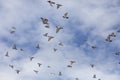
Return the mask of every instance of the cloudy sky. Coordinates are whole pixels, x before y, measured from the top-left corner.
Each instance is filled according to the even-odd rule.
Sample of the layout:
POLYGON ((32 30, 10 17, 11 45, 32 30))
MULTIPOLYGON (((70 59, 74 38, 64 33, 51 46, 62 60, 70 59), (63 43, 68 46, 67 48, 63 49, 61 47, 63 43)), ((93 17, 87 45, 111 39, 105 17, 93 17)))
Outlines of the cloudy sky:
POLYGON ((52 8, 46 0, 0 0, 0 80, 77 80, 76 77, 79 80, 120 80, 120 56, 115 55, 115 53, 120 51, 120 33, 116 31, 120 29, 120 0, 54 0, 55 4, 52 8), (50 28, 46 28, 42 22, 40 17, 47 18, 50 28), (112 43, 105 40, 110 33, 115 32, 116 37, 112 37, 112 43), (46 32, 50 36, 55 36, 51 41, 48 41, 48 37, 43 36, 46 32), (57 33, 56 32, 56 26, 60 26, 64 28, 57 33), (67 11, 69 19, 64 19, 63 16, 67 11), (75 61, 71 68, 67 67, 70 63, 70 61, 75 61), (62 4, 62 6, 58 9, 56 9, 56 4, 62 4), (12 34, 9 32, 13 30, 12 27, 16 28, 14 33, 12 34), (36 44, 40 44, 40 49, 36 49, 36 44), (16 44, 17 50, 12 49, 14 44, 16 44), (36 63, 40 63, 43 64, 39 67, 36 63), (32 70, 37 70, 39 74, 37 74, 32 70), (31 62, 30 57, 35 57, 31 62), (13 70, 9 65, 13 65, 14 66, 13 70), (16 73, 16 70, 20 70, 19 74, 16 73), (62 41, 63 46, 58 45, 62 41), (94 68, 91 67, 90 64, 94 64, 94 68), (54 50, 55 47, 58 51, 54 52, 53 48, 54 50), (9 57, 5 56, 8 51, 9 57), (95 46, 96 48, 94 49, 90 46, 95 46), (25 51, 20 51, 21 47, 25 51), (63 73, 60 77, 59 72, 63 73), (96 75, 96 78, 93 78, 93 75, 96 75), (50 68, 47 67, 50 66, 50 68))

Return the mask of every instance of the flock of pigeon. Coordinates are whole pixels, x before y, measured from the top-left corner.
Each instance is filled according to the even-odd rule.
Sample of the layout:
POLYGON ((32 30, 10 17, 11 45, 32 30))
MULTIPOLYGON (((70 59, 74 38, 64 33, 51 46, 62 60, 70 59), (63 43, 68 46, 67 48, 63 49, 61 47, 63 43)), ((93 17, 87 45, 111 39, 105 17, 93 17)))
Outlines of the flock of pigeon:
MULTIPOLYGON (((116 33, 120 33, 120 29, 115 32, 111 32, 113 33, 109 34, 105 40, 108 42, 112 42, 113 40, 112 39, 116 37, 116 33)), ((115 55, 119 56, 120 54, 119 50, 118 52, 115 52, 115 55)), ((117 63, 120 64, 120 61, 117 63)))
MULTIPOLYGON (((48 19, 46 18, 41 17, 41 22, 42 20, 43 25, 45 25, 45 28, 50 28, 48 19)), ((111 32, 113 33, 109 34, 105 40, 108 42, 112 42, 112 38, 116 37, 115 32, 111 32)), ((57 4, 54 2, 50 0, 48 1, 47 1, 50 6, 52 7, 56 5, 57 6, 57 10, 58 9, 62 6, 64 5, 58 4, 57 4)), ((49 35, 49 33, 45 33, 44 35, 43 33, 43 36, 48 38, 48 41, 52 41, 50 40, 54 39, 54 36, 49 35)), ((66 67, 71 68, 74 66, 72 65, 76 63, 76 61, 72 60, 71 60, 70 62, 66 67)), ((60 26, 56 26, 56 33, 60 33, 58 32, 64 28, 60 26)), ((62 17, 65 19, 69 19, 68 12, 66 12, 62 17)), ((14 34, 16 30, 15 26, 14 28, 13 26, 10 31, 11 34, 14 34)), ((17 44, 13 44, 12 49, 17 50, 18 50, 17 46, 15 45, 17 44)), ((93 74, 93 78, 97 79, 98 80, 102 80, 99 78, 97 78, 96 74, 93 74)), ((10 57, 8 50, 5 54, 6 57, 10 57)), ((11 64, 9 64, 9 67, 13 69, 14 69, 15 66, 11 64)), ((20 70, 19 69, 15 69, 16 73, 19 74, 20 74, 20 70)), ((40 49, 40 45, 38 43, 35 47, 35 48, 40 49)), ((29 60, 31 61, 36 57, 31 56, 30 58, 29 56, 29 60)), ((96 66, 94 64, 90 64, 91 68, 94 68, 96 66)), ((64 46, 62 42, 59 42, 58 45, 60 46, 64 46)), ((42 64, 41 63, 37 63, 38 67, 41 67, 42 64)), ((34 71, 37 75, 39 71, 37 70, 33 70, 33 73, 34 71)), ((53 51, 55 52, 59 49, 54 48, 53 47, 53 51)), ((120 52, 117 52, 114 54, 119 56, 120 54, 120 52)), ((58 72, 58 75, 61 76, 62 76, 62 72, 58 72)), ((90 46, 94 49, 97 47, 95 46, 90 46)), ((20 48, 20 51, 24 51, 24 49, 22 48, 20 48)), ((79 80, 79 78, 75 78, 75 80, 79 80)), ((49 68, 51 68, 51 66, 46 66, 49 68)), ((120 30, 116 31, 120 33, 120 30)), ((119 63, 120 65, 120 62, 119 63)))

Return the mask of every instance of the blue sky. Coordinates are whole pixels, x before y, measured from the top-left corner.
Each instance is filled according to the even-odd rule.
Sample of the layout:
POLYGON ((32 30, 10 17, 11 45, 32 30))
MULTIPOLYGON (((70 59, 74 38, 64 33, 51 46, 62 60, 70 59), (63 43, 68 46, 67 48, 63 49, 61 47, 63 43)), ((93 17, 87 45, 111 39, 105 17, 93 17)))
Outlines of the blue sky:
POLYGON ((78 78, 79 80, 99 80, 97 79, 106 80, 120 80, 120 64, 117 63, 120 62, 120 56, 116 56, 115 53, 120 51, 120 47, 119 42, 120 38, 120 34, 116 31, 120 29, 120 20, 119 22, 120 16, 120 1, 118 0, 61 0, 51 0, 62 5, 58 10, 55 4, 52 8, 46 0, 0 0, 0 56, 0 79, 3 80, 77 80, 74 78, 78 78), (50 28, 45 28, 40 18, 42 17, 47 18, 49 21, 50 28), (106 42, 105 40, 110 33, 115 32, 116 37, 112 38, 113 42, 106 42), (47 40, 48 38, 43 36, 46 32, 50 36, 55 36, 52 40, 48 42, 47 40), (56 33, 55 30, 58 25, 64 28, 60 32, 56 33), (76 62, 72 66, 72 68, 68 68, 67 65, 69 65, 72 60, 76 62), (69 19, 65 19, 62 17, 67 11, 68 13, 69 19), (15 33, 11 34, 10 31, 13 26, 16 28, 15 33), (12 47, 15 43, 18 50, 13 50, 12 47), (59 42, 63 42, 63 46, 58 46, 59 42), (35 48, 38 43, 40 45, 40 49, 35 48), (9 57, 4 56, 8 50, 9 57), (91 68, 90 64, 95 64, 94 68, 91 68), (39 67, 36 63, 40 63, 43 64, 39 67), (14 65, 13 69, 10 68, 9 65, 14 65), (19 74, 16 73, 15 70, 20 70, 19 74), (58 76, 59 72, 61 72, 63 76, 58 76), (91 46, 96 46, 96 49, 92 49, 91 46), (33 70, 39 71, 37 75, 33 70), (30 57, 35 57, 31 62, 30 57), (19 51, 22 47, 25 51, 19 51), (55 47, 57 50, 55 53, 53 50, 55 47), (95 79, 93 77, 94 73, 96 75, 95 79), (46 67, 51 65, 51 68, 46 67))

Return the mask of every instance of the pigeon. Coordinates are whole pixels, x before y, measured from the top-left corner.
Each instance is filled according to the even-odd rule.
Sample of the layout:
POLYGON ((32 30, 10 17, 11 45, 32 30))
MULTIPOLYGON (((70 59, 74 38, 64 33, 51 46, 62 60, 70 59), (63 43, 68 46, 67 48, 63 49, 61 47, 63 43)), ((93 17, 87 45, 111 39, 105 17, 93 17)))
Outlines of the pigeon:
POLYGON ((55 53, 57 50, 56 48, 53 49, 55 53))
POLYGON ((12 48, 12 49, 17 50, 16 44, 14 44, 12 48))
POLYGON ((34 58, 35 57, 30 57, 30 61, 32 61, 34 58))
POLYGON ((50 73, 51 75, 55 75, 55 73, 50 73))
POLYGON ((67 65, 67 67, 71 68, 72 66, 71 65, 67 65))
POLYGON ((79 78, 75 78, 75 80, 79 80, 79 78))
POLYGON ((58 75, 61 76, 62 76, 62 73, 60 71, 58 75))
POLYGON ((43 36, 48 37, 48 33, 44 33, 46 34, 43 34, 43 36))
POLYGON ((13 25, 12 29, 16 29, 13 25))
POLYGON ((110 35, 108 35, 106 39, 106 41, 111 42, 112 42, 110 35))
POLYGON ((40 47, 38 43, 36 46, 37 49, 40 49, 40 47))
POLYGON ((76 61, 70 61, 70 65, 73 65, 75 62, 76 61))
POLYGON ((20 70, 15 70, 18 75, 20 72, 20 70))
POLYGON ((13 70, 14 66, 13 65, 9 65, 9 68, 10 66, 13 70))
POLYGON ((12 35, 15 31, 14 30, 10 30, 10 32, 12 35))
POLYGON ((50 28, 50 26, 49 25, 45 25, 45 28, 50 28))
POLYGON ((68 19, 69 17, 68 16, 68 12, 66 12, 63 17, 63 18, 68 19))
POLYGON ((20 51, 24 51, 21 47, 20 51))
POLYGON ((118 30, 116 31, 120 33, 120 29, 118 30))
POLYGON ((120 52, 116 52, 115 55, 120 55, 120 52))
POLYGON ((96 75, 93 75, 93 78, 96 78, 96 75))
POLYGON ((93 69, 94 65, 94 64, 90 64, 90 65, 93 69))
POLYGON ((10 57, 9 56, 8 50, 5 55, 6 57, 10 57))
POLYGON ((57 33, 62 29, 64 28, 62 27, 60 27, 56 26, 56 33, 57 33))
POLYGON ((48 19, 44 18, 41 17, 41 19, 43 23, 44 24, 48 24, 48 19))
POLYGON ((116 37, 115 33, 113 31, 110 35, 110 36, 115 37, 116 37))
POLYGON ((50 0, 47 2, 51 5, 49 6, 52 6, 56 3, 50 0))
POLYGON ((40 63, 37 63, 39 67, 43 64, 40 63))
POLYGON ((91 46, 93 50, 94 48, 95 50, 96 46, 91 46))
POLYGON ((55 4, 57 5, 57 9, 58 9, 63 5, 59 4, 55 4))
POLYGON ((32 70, 37 74, 38 74, 38 71, 36 70, 32 70))
POLYGON ((11 35, 12 34, 15 32, 16 28, 14 27, 12 27, 10 31, 11 35))
POLYGON ((120 62, 117 63, 120 64, 120 62))
POLYGON ((59 42, 58 45, 63 46, 63 43, 61 42, 59 42))
POLYGON ((51 68, 51 66, 46 66, 49 68, 51 68))
POLYGON ((52 36, 48 36, 48 41, 49 41, 55 37, 52 36))

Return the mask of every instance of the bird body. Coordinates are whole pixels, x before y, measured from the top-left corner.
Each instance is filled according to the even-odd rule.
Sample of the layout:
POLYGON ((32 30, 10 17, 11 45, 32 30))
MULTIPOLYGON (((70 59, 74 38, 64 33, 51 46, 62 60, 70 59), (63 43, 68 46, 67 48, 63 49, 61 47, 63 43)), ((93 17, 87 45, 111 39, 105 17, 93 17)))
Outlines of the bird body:
POLYGON ((16 44, 14 44, 12 48, 12 49, 17 50, 16 44))
POLYGON ((58 44, 58 45, 63 46, 63 43, 61 42, 59 43, 58 44))
POLYGON ((40 49, 40 47, 38 43, 36 46, 37 49, 40 49))
POLYGON ((90 64, 90 65, 93 69, 94 65, 94 64, 90 64))
POLYGON ((62 29, 64 28, 62 27, 60 27, 56 26, 56 33, 57 33, 62 29))
POLYGON ((15 32, 16 28, 14 27, 12 27, 10 31, 11 35, 12 34, 15 32))
POLYGON ((51 7, 56 3, 50 0, 47 2, 49 3, 51 7))
POLYGON ((43 36, 48 37, 48 33, 44 33, 46 34, 43 34, 43 36))
POLYGON ((52 36, 48 36, 48 41, 49 41, 55 37, 52 36))
POLYGON ((36 70, 32 70, 37 74, 38 74, 38 71, 36 70))
POLYGON ((75 62, 76 61, 70 61, 70 65, 73 65, 75 62))
POLYGON ((13 65, 9 65, 9 68, 10 66, 13 70, 14 66, 13 65))
POLYGON ((15 70, 18 75, 20 72, 20 70, 15 70))
POLYGON ((68 19, 69 17, 68 16, 68 12, 66 12, 63 16, 63 18, 68 19))
POLYGON ((55 53, 57 50, 56 48, 53 49, 55 53))
POLYGON ((10 57, 9 56, 8 50, 5 55, 6 57, 10 57))
POLYGON ((106 39, 106 41, 111 42, 112 42, 110 35, 108 35, 106 39))
POLYGON ((96 75, 93 75, 93 78, 96 78, 96 75))
POLYGON ((68 65, 66 66, 71 68, 72 66, 73 65, 68 65))
POLYGON ((39 67, 43 64, 40 63, 37 63, 39 67))
POLYGON ((62 73, 60 71, 58 75, 61 76, 62 76, 62 73))
POLYGON ((90 46, 94 49, 98 47, 95 46, 90 46))
POLYGON ((58 9, 63 5, 59 4, 55 4, 57 5, 57 9, 58 9))
POLYGON ((109 35, 112 37, 116 37, 115 33, 113 32, 109 35))
POLYGON ((30 61, 32 61, 34 58, 35 57, 30 57, 30 61))
POLYGON ((44 24, 48 24, 48 19, 44 18, 41 17, 41 19, 43 23, 44 24))
POLYGON ((25 50, 21 48, 20 51, 24 51, 25 50))

